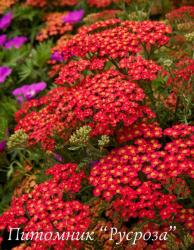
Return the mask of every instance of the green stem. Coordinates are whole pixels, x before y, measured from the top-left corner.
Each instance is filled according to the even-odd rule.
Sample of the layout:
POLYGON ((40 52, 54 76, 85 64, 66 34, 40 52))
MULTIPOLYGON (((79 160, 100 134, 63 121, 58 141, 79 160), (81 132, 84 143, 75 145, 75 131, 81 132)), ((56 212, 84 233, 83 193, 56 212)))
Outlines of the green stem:
POLYGON ((180 101, 180 96, 178 95, 176 102, 176 103, 175 111, 174 116, 175 121, 177 118, 177 114, 180 101))
POLYGON ((142 42, 142 46, 144 50, 146 58, 148 61, 150 58, 150 54, 146 47, 147 46, 143 43, 142 42))
POLYGON ((148 88, 149 92, 147 93, 149 98, 151 102, 151 104, 153 108, 156 115, 157 121, 158 119, 159 124, 161 124, 160 119, 160 118, 157 111, 158 111, 156 104, 156 100, 154 96, 154 94, 151 83, 147 83, 148 88))
POLYGON ((115 60, 110 57, 108 57, 109 61, 115 66, 118 71, 125 75, 127 75, 127 72, 126 71, 121 69, 115 60))

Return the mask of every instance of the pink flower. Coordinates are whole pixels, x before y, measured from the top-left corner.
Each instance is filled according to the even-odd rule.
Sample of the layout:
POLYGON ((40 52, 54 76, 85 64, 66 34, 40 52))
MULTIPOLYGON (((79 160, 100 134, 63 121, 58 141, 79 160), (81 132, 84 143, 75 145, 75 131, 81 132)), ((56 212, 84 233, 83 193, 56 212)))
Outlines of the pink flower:
POLYGON ((3 46, 5 44, 6 40, 6 36, 7 35, 4 34, 0 35, 0 46, 3 46))
POLYGON ((18 36, 16 37, 11 39, 6 42, 4 47, 7 49, 14 48, 15 48, 19 49, 27 40, 28 39, 24 36, 18 36))
POLYGON ((69 23, 76 23, 81 21, 84 15, 84 10, 82 9, 78 10, 68 12, 68 13, 64 18, 64 22, 69 23))
POLYGON ((0 83, 3 83, 10 74, 11 74, 12 70, 11 68, 5 66, 1 66, 3 67, 0 67, 0 83))
POLYGON ((11 11, 9 12, 2 17, 0 19, 0 29, 4 30, 4 29, 8 28, 12 20, 13 16, 12 12, 11 11))
POLYGON ((23 85, 22 87, 15 89, 12 93, 17 99, 20 103, 24 101, 25 100, 29 100, 36 96, 39 93, 47 87, 45 86, 47 86, 45 82, 41 82, 37 83, 34 83, 30 85, 23 85))

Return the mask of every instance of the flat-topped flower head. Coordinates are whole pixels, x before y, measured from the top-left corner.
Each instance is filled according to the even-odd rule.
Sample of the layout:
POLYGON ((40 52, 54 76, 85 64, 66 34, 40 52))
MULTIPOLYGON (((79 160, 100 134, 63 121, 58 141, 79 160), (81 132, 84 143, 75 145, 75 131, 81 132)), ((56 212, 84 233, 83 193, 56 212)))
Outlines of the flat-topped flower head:
POLYGON ((67 11, 63 12, 51 12, 47 13, 44 17, 44 26, 37 35, 36 38, 39 42, 43 42, 42 41, 47 39, 52 36, 62 35, 66 33, 71 32, 73 28, 73 25, 69 22, 70 23, 65 23, 63 19, 67 15, 67 11))
POLYGON ((166 14, 166 18, 171 22, 181 21, 186 20, 184 21, 191 20, 193 17, 194 19, 194 6, 181 6, 180 8, 172 10, 172 11, 166 14))
POLYGON ((0 29, 3 30, 9 27, 11 23, 13 16, 12 12, 11 11, 9 12, 2 17, 0 19, 0 29))
POLYGON ((0 66, 0 83, 1 83, 5 82, 6 78, 11 74, 12 70, 11 68, 4 66, 0 66))
MULTIPOLYGON (((6 230, 12 227, 16 226, 21 228, 23 232, 42 232, 46 233, 48 232, 56 236, 54 232, 58 231, 61 235, 64 231, 69 233, 78 232, 82 233, 86 231, 90 224, 90 210, 88 205, 83 204, 74 198, 80 190, 82 186, 82 180, 86 177, 83 171, 77 171, 77 164, 68 163, 70 164, 56 164, 47 170, 46 175, 50 175, 50 179, 41 183, 36 185, 32 191, 28 194, 24 193, 25 194, 13 198, 9 209, 0 216, 0 231, 6 230), (64 202, 64 195, 70 195, 69 200, 64 202)), ((72 249, 81 249, 76 246, 74 247, 75 241, 60 240, 55 237, 55 240, 50 240, 42 239, 41 241, 37 238, 32 238, 28 243, 28 245, 33 247, 30 249, 48 249, 51 245, 53 249, 69 249, 68 246, 72 246, 72 249)))

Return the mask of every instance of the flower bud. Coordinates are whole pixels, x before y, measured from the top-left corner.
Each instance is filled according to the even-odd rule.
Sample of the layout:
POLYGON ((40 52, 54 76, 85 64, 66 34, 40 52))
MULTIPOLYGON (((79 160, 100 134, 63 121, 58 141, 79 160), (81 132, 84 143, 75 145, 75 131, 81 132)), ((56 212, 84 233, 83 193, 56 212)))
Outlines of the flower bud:
POLYGON ((104 147, 108 145, 110 141, 110 140, 109 136, 105 135, 102 135, 100 140, 98 140, 98 144, 100 147, 104 147))
POLYGON ((12 149, 20 147, 24 147, 27 143, 28 137, 26 133, 25 134, 24 130, 20 129, 21 130, 17 130, 14 134, 10 136, 7 142, 7 145, 8 149, 12 149))
POLYGON ((91 131, 91 127, 87 126, 84 126, 80 128, 75 131, 71 136, 69 140, 69 142, 70 144, 75 146, 84 145, 88 142, 89 138, 89 135, 91 131))
POLYGON ((170 59, 166 59, 163 61, 163 65, 166 67, 170 67, 173 63, 174 62, 170 59))
POLYGON ((194 41, 194 32, 190 33, 185 34, 185 37, 186 41, 190 42, 194 41))

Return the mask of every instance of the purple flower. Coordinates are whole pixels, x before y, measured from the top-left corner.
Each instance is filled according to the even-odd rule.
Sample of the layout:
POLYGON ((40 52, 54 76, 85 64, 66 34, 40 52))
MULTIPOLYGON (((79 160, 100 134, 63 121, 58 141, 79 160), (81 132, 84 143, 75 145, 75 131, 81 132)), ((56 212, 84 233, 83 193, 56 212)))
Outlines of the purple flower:
POLYGON ((0 69, 0 83, 3 83, 10 74, 11 74, 12 70, 11 68, 5 66, 1 66, 0 69))
POLYGON ((22 87, 15 89, 12 93, 17 99, 19 103, 21 103, 25 101, 25 100, 29 100, 33 98, 39 93, 47 87, 45 86, 47 86, 45 82, 37 82, 39 83, 34 83, 30 85, 23 85, 22 87))
POLYGON ((60 154, 56 153, 54 153, 54 157, 56 161, 57 160, 59 162, 63 162, 64 161, 62 156, 60 154))
POLYGON ((82 9, 78 10, 68 12, 68 14, 64 17, 63 21, 64 19, 64 22, 69 23, 76 23, 81 21, 84 15, 84 10, 82 9))
POLYGON ((2 17, 0 19, 0 29, 2 30, 8 28, 8 27, 10 24, 12 20, 13 16, 12 12, 11 11, 9 12, 2 17))
POLYGON ((6 143, 6 142, 7 141, 4 140, 0 141, 0 152, 1 152, 5 149, 6 143))
POLYGON ((20 48, 27 40, 28 39, 24 36, 18 36, 16 37, 11 39, 6 42, 4 47, 7 49, 14 48, 20 48))
POLYGON ((57 61, 58 62, 62 62, 63 61, 63 57, 61 53, 60 55, 60 53, 56 51, 57 52, 55 52, 51 55, 51 59, 57 61))
POLYGON ((0 35, 0 46, 3 46, 5 44, 6 40, 6 36, 7 35, 4 34, 0 35))

